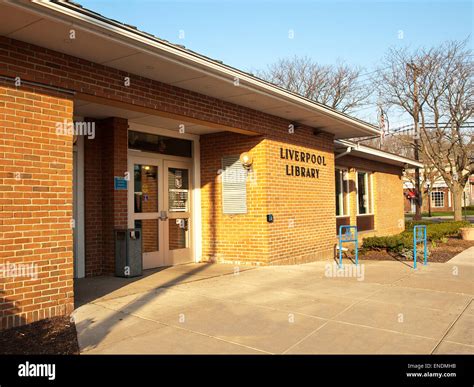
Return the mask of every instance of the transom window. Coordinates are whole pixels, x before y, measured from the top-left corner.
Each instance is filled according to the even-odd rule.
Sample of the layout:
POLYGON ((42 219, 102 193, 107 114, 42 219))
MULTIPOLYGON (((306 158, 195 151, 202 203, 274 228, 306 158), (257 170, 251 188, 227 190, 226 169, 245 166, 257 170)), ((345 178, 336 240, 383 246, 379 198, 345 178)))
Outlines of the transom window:
POLYGON ((175 138, 130 130, 128 133, 128 148, 145 152, 157 153, 167 155, 168 155, 192 158, 192 141, 184 139, 175 138))
POLYGON ((435 190, 431 192, 431 199, 433 207, 443 207, 445 206, 444 191, 442 191, 438 189, 433 189, 435 190))

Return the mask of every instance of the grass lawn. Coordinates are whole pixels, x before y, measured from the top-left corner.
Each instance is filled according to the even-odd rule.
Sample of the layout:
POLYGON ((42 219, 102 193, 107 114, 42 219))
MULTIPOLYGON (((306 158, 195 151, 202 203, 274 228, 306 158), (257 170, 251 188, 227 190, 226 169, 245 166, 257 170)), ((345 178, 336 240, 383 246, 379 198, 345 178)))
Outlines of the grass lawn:
MULTIPOLYGON (((440 212, 432 211, 431 213, 432 217, 450 216, 454 216, 454 212, 452 211, 440 212)), ((463 217, 465 215, 471 216, 474 215, 474 210, 470 209, 466 210, 463 209, 462 213, 463 217)), ((424 217, 428 217, 429 215, 429 213, 427 212, 423 212, 422 215, 424 217)), ((412 217, 414 214, 412 213, 410 213, 408 214, 405 215, 412 217)))

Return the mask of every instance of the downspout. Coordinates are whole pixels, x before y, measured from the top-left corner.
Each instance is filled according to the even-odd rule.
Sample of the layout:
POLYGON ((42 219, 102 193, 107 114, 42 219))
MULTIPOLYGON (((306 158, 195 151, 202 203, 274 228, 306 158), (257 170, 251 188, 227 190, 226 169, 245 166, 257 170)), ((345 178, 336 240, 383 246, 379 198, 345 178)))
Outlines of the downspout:
POLYGON ((337 159, 344 156, 348 155, 352 151, 352 147, 350 146, 348 147, 347 147, 346 151, 336 156, 335 155, 335 159, 337 159))

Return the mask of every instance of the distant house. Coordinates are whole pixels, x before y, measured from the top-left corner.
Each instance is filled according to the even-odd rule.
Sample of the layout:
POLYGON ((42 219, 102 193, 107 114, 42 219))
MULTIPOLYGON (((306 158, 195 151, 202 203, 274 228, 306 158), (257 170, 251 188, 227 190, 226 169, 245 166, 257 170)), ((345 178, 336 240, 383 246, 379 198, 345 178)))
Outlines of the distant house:
MULTIPOLYGON (((448 186, 440 176, 437 176, 434 182, 424 181, 421 182, 423 194, 422 212, 428 212, 430 208, 434 212, 448 212, 454 210, 453 196, 448 186)), ((403 189, 404 193, 404 207, 405 213, 415 213, 415 195, 413 171, 407 171, 407 172, 403 179, 404 181, 403 189)), ((469 177, 469 180, 465 187, 462 202, 462 207, 474 205, 474 175, 469 177)), ((422 169, 419 173, 423 175, 422 169)))

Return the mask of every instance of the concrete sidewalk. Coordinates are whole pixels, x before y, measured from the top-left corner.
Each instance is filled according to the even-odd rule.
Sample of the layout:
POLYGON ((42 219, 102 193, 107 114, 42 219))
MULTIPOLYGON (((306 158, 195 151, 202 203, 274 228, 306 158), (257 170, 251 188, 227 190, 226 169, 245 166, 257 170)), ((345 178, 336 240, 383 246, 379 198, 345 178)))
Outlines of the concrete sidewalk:
POLYGON ((333 263, 319 262, 294 266, 243 268, 236 270, 233 266, 194 264, 165 269, 134 281, 112 278, 92 278, 78 284, 77 290, 80 300, 90 299, 74 312, 81 353, 123 354, 154 353, 311 353, 318 354, 341 353, 355 354, 424 353, 474 353, 473 329, 474 325, 473 287, 474 269, 471 262, 474 258, 474 248, 447 263, 422 265, 415 271, 408 265, 399 262, 371 261, 362 262, 359 278, 349 277, 327 277, 335 273, 333 263), (106 289, 116 280, 130 282, 99 297, 93 295, 95 289, 106 289))
POLYGON ((474 265, 474 246, 467 249, 456 256, 449 261, 448 263, 452 265, 474 265))

